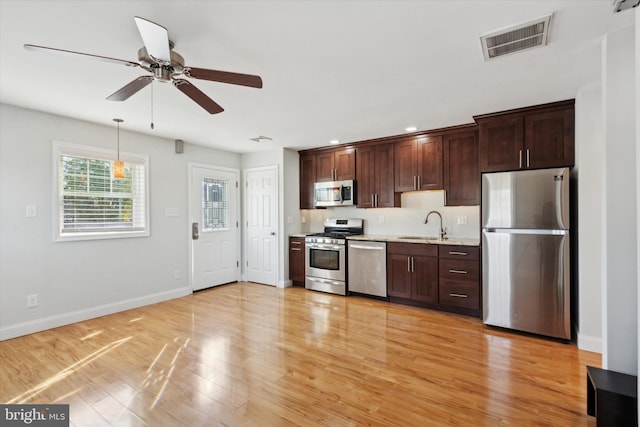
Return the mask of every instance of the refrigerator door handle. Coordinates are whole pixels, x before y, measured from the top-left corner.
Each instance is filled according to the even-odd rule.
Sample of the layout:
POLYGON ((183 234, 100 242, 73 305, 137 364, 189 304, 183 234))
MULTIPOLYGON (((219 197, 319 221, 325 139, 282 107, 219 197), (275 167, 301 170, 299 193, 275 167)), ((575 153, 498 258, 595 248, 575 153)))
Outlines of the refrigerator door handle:
POLYGON ((494 233, 517 234, 528 234, 551 235, 569 235, 570 231, 567 229, 517 229, 495 228, 483 228, 483 231, 487 233, 494 233))

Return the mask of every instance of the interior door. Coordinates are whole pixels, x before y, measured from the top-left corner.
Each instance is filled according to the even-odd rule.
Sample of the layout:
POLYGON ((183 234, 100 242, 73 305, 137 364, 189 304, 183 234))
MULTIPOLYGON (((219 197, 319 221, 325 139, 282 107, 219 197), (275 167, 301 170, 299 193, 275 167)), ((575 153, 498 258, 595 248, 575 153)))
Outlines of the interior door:
POLYGON ((245 199, 246 234, 246 273, 248 281, 276 286, 278 277, 278 195, 277 166, 272 167, 246 170, 245 175, 245 184, 246 188, 245 199))
POLYGON ((193 164, 190 166, 189 213, 191 232, 191 282, 193 291, 237 281, 239 277, 239 273, 238 192, 238 171, 193 164))

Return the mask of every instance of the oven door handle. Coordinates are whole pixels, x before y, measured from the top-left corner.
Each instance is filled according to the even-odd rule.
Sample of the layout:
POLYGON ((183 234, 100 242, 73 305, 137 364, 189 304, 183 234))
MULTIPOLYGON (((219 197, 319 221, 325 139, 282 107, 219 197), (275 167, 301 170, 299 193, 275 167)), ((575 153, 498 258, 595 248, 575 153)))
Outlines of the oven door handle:
POLYGON ((332 245, 316 244, 312 244, 306 243, 306 247, 310 249, 325 250, 343 250, 345 247, 342 245, 332 245))

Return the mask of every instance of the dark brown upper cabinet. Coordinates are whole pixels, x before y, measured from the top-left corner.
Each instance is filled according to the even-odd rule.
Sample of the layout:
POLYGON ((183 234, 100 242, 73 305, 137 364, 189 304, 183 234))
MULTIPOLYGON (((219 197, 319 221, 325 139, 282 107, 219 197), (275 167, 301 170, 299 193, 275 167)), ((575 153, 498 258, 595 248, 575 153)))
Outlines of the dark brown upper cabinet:
POLYGON ((479 127, 479 163, 481 172, 491 172, 554 167, 571 167, 574 163, 574 100, 569 100, 538 106, 479 116, 474 117, 479 127))
POLYGON ((316 175, 316 182, 338 181, 347 180, 352 180, 356 179, 356 153, 354 148, 341 149, 341 150, 322 152, 318 152, 316 159, 317 164, 316 175))
POLYGON ((356 181, 357 195, 357 207, 361 208, 388 207, 400 207, 400 194, 394 192, 394 143, 362 145, 357 148, 357 177, 356 181))
POLYGON ((444 174, 445 206, 480 205, 480 193, 481 179, 478 164, 478 134, 476 130, 462 130, 454 133, 445 134, 443 138, 444 162, 444 174))
POLYGON ((311 209, 315 208, 314 203, 314 186, 316 178, 316 153, 306 153, 300 154, 299 167, 300 167, 299 174, 300 196, 300 209, 311 209))
POLYGON ((443 171, 442 136, 419 135, 421 136, 405 138, 395 143, 395 191, 400 192, 420 190, 439 190, 443 188, 443 171))

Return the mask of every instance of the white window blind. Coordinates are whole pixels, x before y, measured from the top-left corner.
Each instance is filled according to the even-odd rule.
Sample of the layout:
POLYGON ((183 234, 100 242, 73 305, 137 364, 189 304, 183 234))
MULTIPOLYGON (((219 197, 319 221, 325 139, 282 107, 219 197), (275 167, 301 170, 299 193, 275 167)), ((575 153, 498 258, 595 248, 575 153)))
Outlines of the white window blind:
POLYGON ((121 179, 113 178, 113 165, 114 153, 89 147, 61 144, 56 144, 55 156, 57 180, 57 203, 58 227, 57 240, 99 239, 104 238, 142 236, 148 235, 147 168, 148 160, 146 156, 120 152, 125 165, 125 177, 121 179))

